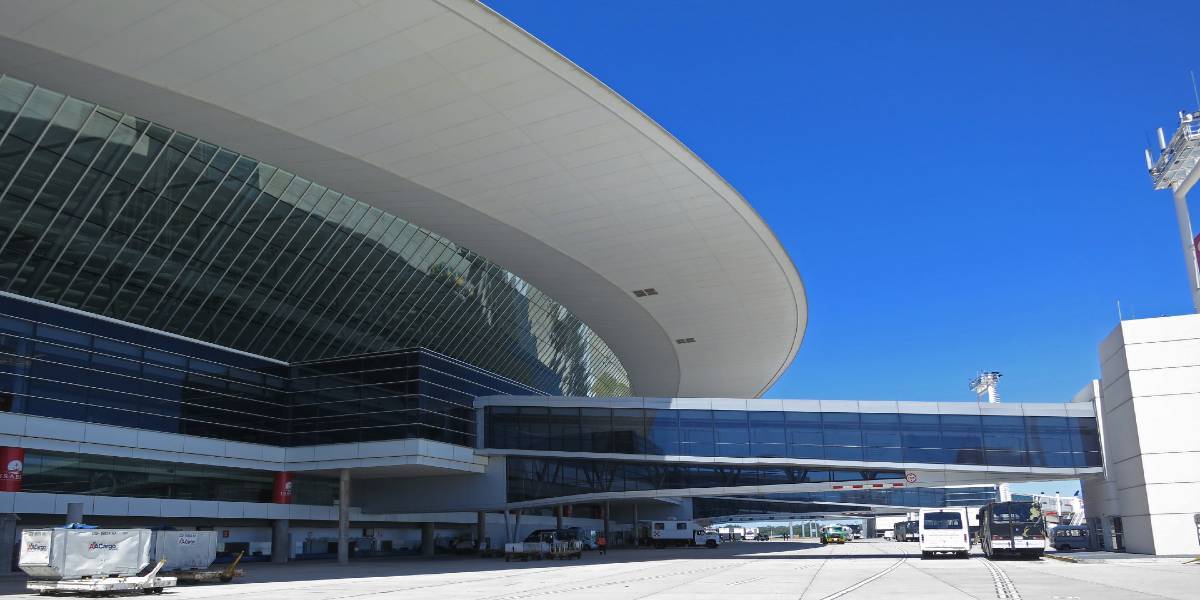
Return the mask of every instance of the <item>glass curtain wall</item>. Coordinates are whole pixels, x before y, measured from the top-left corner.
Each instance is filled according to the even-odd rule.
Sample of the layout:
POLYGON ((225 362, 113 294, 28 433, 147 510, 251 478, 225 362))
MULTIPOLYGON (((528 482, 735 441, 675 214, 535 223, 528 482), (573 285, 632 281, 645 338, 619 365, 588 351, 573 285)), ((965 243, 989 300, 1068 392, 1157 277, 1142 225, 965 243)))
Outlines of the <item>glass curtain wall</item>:
MULTIPOLYGON (((265 503, 273 500, 273 472, 101 456, 27 450, 21 489, 26 492, 82 494, 86 495, 265 503)), ((293 501, 298 504, 331 505, 337 496, 337 480, 295 475, 293 479, 293 501)))
POLYGON ((451 241, 302 176, 137 117, 0 75, 0 290, 130 322, 288 362, 301 362, 412 347, 425 347, 548 393, 570 395, 628 395, 628 375, 608 346, 567 310, 524 280, 451 241))
POLYGON ((418 437, 473 447, 475 435, 473 397, 480 395, 511 394, 538 395, 539 391, 426 350, 414 349, 294 365, 282 364, 25 300, 0 295, 0 411, 280 446, 328 444, 418 437))
POLYGON ((900 470, 858 470, 812 467, 772 467, 728 465, 660 463, 572 459, 511 457, 506 458, 508 501, 513 502, 595 493, 702 488, 819 483, 843 481, 888 481, 903 480, 904 472, 900 470))
POLYGON ((746 514, 780 513, 785 514, 803 512, 815 505, 823 505, 816 510, 839 511, 857 508, 867 511, 872 506, 930 507, 979 506, 998 500, 998 492, 995 486, 971 486, 958 488, 896 488, 768 494, 756 496, 752 499, 737 497, 708 498, 698 497, 693 499, 693 509, 695 518, 704 518, 746 514))
POLYGON ((488 406, 485 410, 486 433, 485 444, 487 448, 548 451, 580 451, 677 456, 786 458, 855 461, 1048 467, 1093 467, 1101 464, 1098 434, 1095 417, 956 415, 894 413, 729 411, 519 407, 488 406), (515 431, 528 431, 531 435, 515 435, 515 431))

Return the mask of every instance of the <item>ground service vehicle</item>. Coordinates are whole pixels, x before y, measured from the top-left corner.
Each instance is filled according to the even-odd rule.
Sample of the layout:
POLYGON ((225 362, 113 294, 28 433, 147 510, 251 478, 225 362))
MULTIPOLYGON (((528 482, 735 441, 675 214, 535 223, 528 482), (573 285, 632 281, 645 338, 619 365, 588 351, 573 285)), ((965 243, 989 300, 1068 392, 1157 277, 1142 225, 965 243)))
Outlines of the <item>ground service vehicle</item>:
POLYGON ((984 554, 989 558, 1004 555, 1040 558, 1044 552, 1047 538, 1044 518, 1037 502, 995 502, 987 504, 979 510, 980 532, 980 541, 984 554))
POLYGON ((651 545, 657 548, 663 548, 669 546, 704 546, 710 548, 717 548, 720 543, 720 534, 714 530, 702 528, 693 521, 682 521, 669 520, 665 521, 639 521, 639 535, 642 545, 651 545))
POLYGON ((848 526, 851 531, 853 539, 863 539, 862 528, 863 526, 858 524, 852 524, 848 526))
POLYGON ((528 535, 524 541, 529 542, 539 541, 544 535, 552 535, 555 540, 566 541, 579 541, 584 550, 592 550, 596 548, 597 532, 593 530, 588 530, 578 527, 568 527, 561 529, 541 529, 535 530, 528 535))
POLYGON ((851 538, 852 534, 848 528, 840 525, 822 526, 819 531, 819 538, 822 545, 833 543, 844 544, 851 538))
POLYGON ((755 535, 754 539, 757 541, 769 541, 770 537, 767 533, 760 532, 755 535))
POLYGON ((919 541, 919 527, 917 521, 902 521, 895 524, 894 537, 895 541, 904 542, 914 541, 919 541))
POLYGON ((924 559, 938 553, 951 553, 962 558, 967 558, 971 545, 967 512, 965 508, 924 508, 920 510, 918 519, 920 548, 924 559))
POLYGON ((1090 533, 1088 527, 1077 525, 1061 525, 1052 529, 1051 534, 1051 546, 1062 552, 1073 550, 1088 550, 1091 548, 1090 541, 1090 533))

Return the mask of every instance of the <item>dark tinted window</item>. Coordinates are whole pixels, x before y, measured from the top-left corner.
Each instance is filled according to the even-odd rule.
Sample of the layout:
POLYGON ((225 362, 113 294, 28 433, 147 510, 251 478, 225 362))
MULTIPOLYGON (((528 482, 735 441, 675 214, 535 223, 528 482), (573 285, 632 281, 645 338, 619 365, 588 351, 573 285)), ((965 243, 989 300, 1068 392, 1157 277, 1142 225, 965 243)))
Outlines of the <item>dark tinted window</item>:
POLYGON ((963 529, 964 527, 962 518, 960 513, 956 512, 929 512, 923 514, 923 527, 926 529, 940 530, 955 529, 963 529))

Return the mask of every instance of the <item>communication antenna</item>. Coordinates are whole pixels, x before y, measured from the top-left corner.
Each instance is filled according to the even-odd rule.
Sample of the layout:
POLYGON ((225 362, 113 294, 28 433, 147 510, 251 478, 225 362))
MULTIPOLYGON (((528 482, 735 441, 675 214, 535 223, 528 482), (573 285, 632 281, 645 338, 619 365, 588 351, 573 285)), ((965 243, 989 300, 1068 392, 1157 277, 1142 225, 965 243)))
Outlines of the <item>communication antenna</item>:
POLYGON ((1189 71, 1191 78, 1196 109, 1200 111, 1200 91, 1197 90, 1197 84, 1195 75, 1194 70, 1189 71))
MULTIPOLYGON (((1200 109, 1196 112, 1179 112, 1179 125, 1168 141, 1160 127, 1158 131, 1159 154, 1156 159, 1147 148, 1145 154, 1149 174, 1155 190, 1170 190, 1173 196, 1181 245, 1184 255, 1191 295, 1195 312, 1200 313, 1200 239, 1194 239, 1187 201, 1187 195, 1200 178, 1200 109)), ((1200 105, 1200 92, 1196 99, 1200 105)))
POLYGON ((983 401, 984 396, 986 395, 988 403, 999 403, 999 396, 997 387, 1002 374, 994 371, 981 371, 970 383, 969 388, 976 393, 978 401, 983 401))

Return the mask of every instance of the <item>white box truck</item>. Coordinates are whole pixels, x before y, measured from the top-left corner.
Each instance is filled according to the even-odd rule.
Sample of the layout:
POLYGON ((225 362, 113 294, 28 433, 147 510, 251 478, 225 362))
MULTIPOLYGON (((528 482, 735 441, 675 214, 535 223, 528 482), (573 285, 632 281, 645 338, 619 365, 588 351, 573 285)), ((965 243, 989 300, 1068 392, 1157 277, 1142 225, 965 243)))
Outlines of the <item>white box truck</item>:
POLYGON ((714 530, 705 528, 692 521, 661 520, 639 521, 639 537, 643 545, 651 545, 657 548, 663 548, 669 546, 704 546, 710 548, 717 548, 720 543, 720 534, 714 530))

